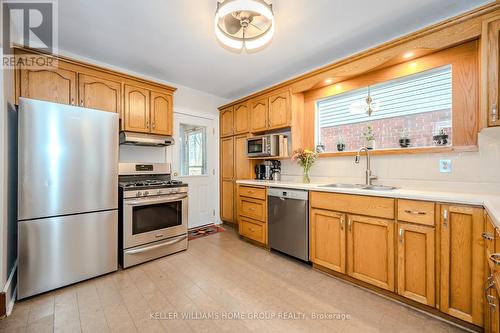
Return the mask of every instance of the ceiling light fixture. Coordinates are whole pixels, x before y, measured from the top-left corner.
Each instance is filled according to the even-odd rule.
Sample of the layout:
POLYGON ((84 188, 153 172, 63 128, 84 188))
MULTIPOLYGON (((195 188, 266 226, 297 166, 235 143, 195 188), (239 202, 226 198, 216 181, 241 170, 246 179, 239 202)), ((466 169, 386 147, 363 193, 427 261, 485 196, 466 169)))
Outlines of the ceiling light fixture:
POLYGON ((414 52, 408 52, 404 54, 403 57, 403 58, 408 59, 414 56, 415 55, 414 52))
POLYGON ((241 50, 245 48, 248 50, 254 50, 262 47, 271 41, 275 30, 275 22, 271 4, 263 0, 219 0, 217 3, 217 8, 215 16, 215 34, 219 41, 228 47, 237 50, 241 50))
POLYGON ((329 78, 325 80, 324 83, 327 84, 331 84, 333 81, 333 79, 329 78))

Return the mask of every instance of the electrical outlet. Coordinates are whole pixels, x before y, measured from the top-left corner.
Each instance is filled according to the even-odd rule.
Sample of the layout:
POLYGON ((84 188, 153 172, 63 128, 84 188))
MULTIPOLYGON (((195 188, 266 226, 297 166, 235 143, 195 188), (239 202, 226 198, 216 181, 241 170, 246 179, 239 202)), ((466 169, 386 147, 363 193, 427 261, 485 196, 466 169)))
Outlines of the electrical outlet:
POLYGON ((439 168, 441 173, 451 173, 452 169, 452 161, 450 160, 445 160, 443 159, 439 161, 439 168))

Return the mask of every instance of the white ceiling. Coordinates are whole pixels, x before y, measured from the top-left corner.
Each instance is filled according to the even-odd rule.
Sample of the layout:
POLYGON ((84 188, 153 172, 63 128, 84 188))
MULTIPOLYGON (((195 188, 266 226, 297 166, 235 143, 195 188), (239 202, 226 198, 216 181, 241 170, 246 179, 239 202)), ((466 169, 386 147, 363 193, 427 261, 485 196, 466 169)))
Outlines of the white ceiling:
POLYGON ((302 0, 273 0, 276 17, 276 34, 270 45, 260 52, 251 54, 230 52, 218 43, 213 32, 213 20, 217 0, 150 0, 146 1, 100 0, 60 0, 59 5, 59 46, 61 50, 164 80, 176 83, 226 98, 235 99, 351 54, 492 1, 488 0, 302 0))

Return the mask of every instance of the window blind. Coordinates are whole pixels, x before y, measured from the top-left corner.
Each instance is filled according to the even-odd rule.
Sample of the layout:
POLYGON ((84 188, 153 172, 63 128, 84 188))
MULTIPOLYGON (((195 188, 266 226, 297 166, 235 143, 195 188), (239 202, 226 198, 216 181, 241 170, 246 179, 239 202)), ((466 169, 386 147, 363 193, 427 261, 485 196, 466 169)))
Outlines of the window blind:
POLYGON ((365 112, 353 112, 356 108, 352 105, 366 105, 365 101, 368 94, 368 88, 358 89, 330 97, 317 102, 318 128, 336 126, 382 119, 415 114, 450 109, 452 108, 452 74, 451 65, 445 66, 377 84, 370 87, 370 93, 374 104, 378 104, 378 108, 370 116, 365 112))

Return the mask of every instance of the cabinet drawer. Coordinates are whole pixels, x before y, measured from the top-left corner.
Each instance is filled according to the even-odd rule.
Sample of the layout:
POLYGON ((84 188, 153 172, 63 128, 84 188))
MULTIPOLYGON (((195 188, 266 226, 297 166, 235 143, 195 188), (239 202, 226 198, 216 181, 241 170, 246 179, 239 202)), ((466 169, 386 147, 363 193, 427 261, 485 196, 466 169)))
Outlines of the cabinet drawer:
POLYGON ((263 244, 266 244, 266 232, 267 224, 250 219, 241 216, 239 226, 240 234, 243 236, 263 244))
POLYGON ((265 188, 261 188, 245 186, 240 186, 239 189, 239 195, 241 196, 248 197, 256 199, 265 200, 266 198, 266 190, 265 188))
POLYGON ((394 219, 394 204, 395 200, 391 198, 386 198, 367 196, 363 196, 343 194, 322 192, 311 192, 310 197, 311 207, 350 213, 361 215, 365 215, 390 219, 394 219))
POLYGON ((398 208, 397 219, 400 221, 404 221, 433 226, 435 225, 435 204, 432 202, 419 201, 407 200, 398 200, 398 208))
POLYGON ((239 206, 238 215, 254 219, 259 221, 266 222, 267 211, 266 206, 266 201, 251 198, 243 197, 239 197, 239 206))

